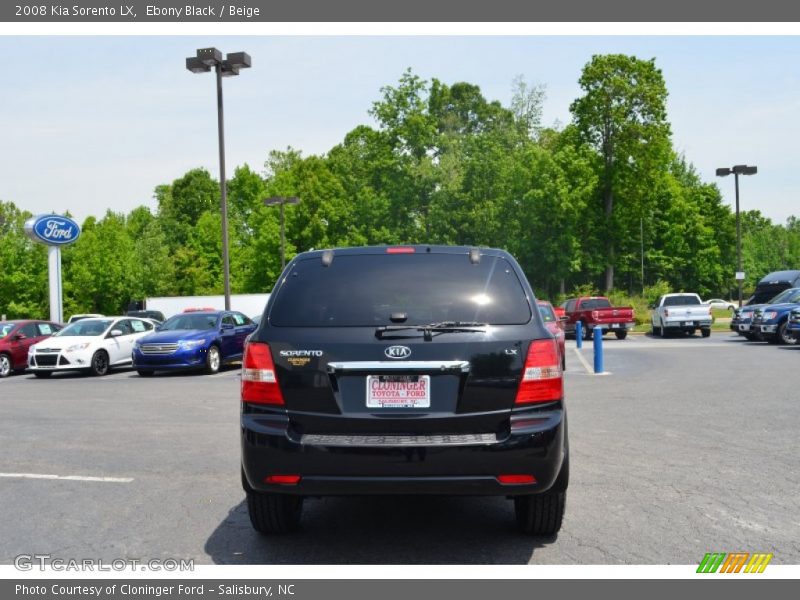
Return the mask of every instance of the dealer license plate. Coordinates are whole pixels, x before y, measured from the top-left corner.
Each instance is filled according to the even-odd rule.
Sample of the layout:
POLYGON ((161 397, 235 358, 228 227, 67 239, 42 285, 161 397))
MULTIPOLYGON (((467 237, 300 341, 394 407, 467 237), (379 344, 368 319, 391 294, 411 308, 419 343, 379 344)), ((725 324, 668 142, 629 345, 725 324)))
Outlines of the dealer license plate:
POLYGON ((371 408, 430 408, 430 375, 368 375, 366 381, 366 407, 371 408))
POLYGON ((620 328, 621 326, 621 324, 617 323, 613 323, 609 325, 611 326, 609 327, 614 328, 620 328))
POLYGON ((685 326, 692 326, 693 324, 693 322, 691 321, 684 321, 682 324, 685 326))

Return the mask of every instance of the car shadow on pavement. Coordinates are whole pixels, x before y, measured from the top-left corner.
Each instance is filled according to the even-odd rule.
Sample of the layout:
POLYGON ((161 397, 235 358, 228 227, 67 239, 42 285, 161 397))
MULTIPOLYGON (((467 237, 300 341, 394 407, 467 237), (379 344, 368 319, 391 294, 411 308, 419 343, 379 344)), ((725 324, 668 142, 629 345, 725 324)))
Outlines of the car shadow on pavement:
MULTIPOLYGON (((176 379, 208 376, 201 367, 197 369, 188 369, 168 370, 156 371, 150 378, 155 378, 176 379)), ((218 375, 241 370, 241 362, 236 362, 223 365, 219 368, 218 375)), ((135 378, 144 378, 134 370, 131 370, 130 377, 135 378)))
POLYGON ((306 500, 301 528, 295 533, 263 537, 252 529, 244 500, 233 508, 208 539, 204 549, 215 564, 528 564, 534 551, 556 541, 557 536, 533 537, 521 534, 516 529, 512 502, 503 498, 448 497, 431 496, 377 496, 373 497, 334 497, 306 500))

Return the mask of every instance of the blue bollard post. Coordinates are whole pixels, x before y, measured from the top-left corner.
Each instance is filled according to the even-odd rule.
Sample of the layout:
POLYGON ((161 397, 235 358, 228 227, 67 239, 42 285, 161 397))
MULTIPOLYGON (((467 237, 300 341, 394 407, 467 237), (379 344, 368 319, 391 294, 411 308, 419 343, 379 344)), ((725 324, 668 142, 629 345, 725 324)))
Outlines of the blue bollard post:
POLYGON ((583 329, 581 321, 577 321, 575 325, 576 347, 581 350, 582 347, 583 329))
POLYGON ((594 372, 595 374, 604 373, 603 356, 603 331, 601 327, 597 326, 593 330, 594 372))

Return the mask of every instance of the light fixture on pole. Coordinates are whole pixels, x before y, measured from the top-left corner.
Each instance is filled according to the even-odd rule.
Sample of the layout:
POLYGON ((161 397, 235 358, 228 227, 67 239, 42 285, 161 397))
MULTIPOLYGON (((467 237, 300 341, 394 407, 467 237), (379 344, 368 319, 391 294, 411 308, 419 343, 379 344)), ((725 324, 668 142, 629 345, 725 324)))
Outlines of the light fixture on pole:
POLYGON ((269 206, 280 205, 280 244, 281 266, 282 271, 285 267, 285 229, 284 206, 286 204, 298 204, 302 201, 297 197, 284 197, 275 196, 263 200, 265 206, 269 206))
POLYGON ((215 48, 197 49, 196 56, 186 58, 186 68, 193 73, 202 73, 209 72, 213 68, 216 73, 216 78, 220 175, 222 235, 222 253, 225 305, 225 310, 230 310, 230 282, 229 249, 227 217, 227 198, 225 164, 224 133, 222 77, 238 76, 240 69, 251 67, 251 58, 246 52, 229 53, 223 61, 222 52, 215 48))
POLYGON ((730 168, 716 168, 716 175, 722 177, 734 174, 735 178, 735 199, 736 221, 737 251, 737 267, 736 278, 738 285, 738 303, 740 309, 742 305, 743 287, 744 273, 742 270, 741 247, 741 231, 739 201, 739 175, 753 175, 757 174, 757 166, 737 165, 730 168))

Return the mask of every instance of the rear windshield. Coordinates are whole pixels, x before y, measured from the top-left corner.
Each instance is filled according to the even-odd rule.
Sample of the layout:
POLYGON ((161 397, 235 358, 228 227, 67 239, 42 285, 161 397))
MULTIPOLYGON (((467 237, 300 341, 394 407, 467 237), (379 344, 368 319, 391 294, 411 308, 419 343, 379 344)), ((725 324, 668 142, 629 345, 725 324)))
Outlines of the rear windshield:
POLYGON ((591 298, 589 299, 585 299, 581 301, 580 306, 580 310, 590 310, 602 308, 609 308, 612 306, 609 300, 605 298, 591 298))
POLYGON ((297 327, 382 326, 392 324, 390 317, 396 313, 404 313, 408 318, 402 324, 419 325, 449 321, 474 322, 500 325, 528 323, 531 317, 531 310, 522 285, 510 264, 501 257, 483 256, 478 264, 471 264, 466 254, 409 254, 339 255, 325 268, 319 258, 300 260, 288 275, 277 295, 269 317, 271 325, 297 327))
POLYGON ((698 297, 694 295, 687 295, 683 296, 674 296, 666 297, 664 300, 663 306, 677 306, 700 305, 701 303, 698 297))

